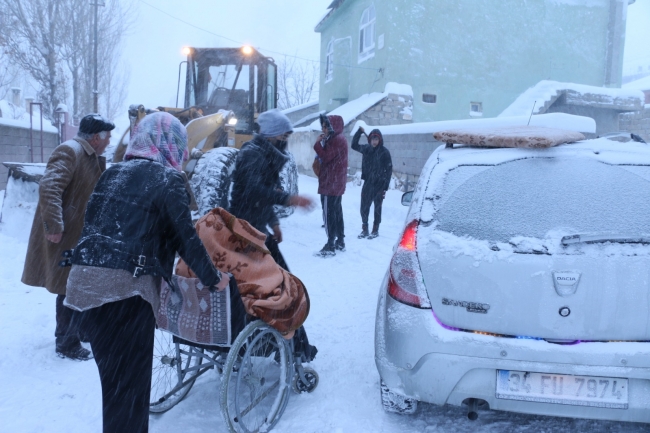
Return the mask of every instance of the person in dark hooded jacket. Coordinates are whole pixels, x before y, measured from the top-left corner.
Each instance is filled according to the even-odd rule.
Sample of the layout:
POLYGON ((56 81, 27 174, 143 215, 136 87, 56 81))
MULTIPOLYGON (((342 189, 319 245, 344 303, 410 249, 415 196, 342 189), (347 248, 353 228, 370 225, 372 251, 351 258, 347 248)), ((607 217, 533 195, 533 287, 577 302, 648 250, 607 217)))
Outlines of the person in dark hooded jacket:
POLYGON ((322 133, 314 145, 314 149, 320 161, 320 170, 318 175, 319 183, 318 192, 321 196, 326 231, 328 239, 326 245, 315 255, 323 257, 335 256, 337 250, 345 252, 344 233, 344 224, 341 200, 346 188, 348 163, 348 144, 343 134, 344 124, 342 117, 337 115, 325 116, 321 114, 320 118, 322 133))
POLYGON ((280 110, 274 109, 260 114, 257 121, 260 128, 259 133, 255 134, 252 140, 243 144, 237 156, 233 178, 233 184, 229 211, 238 218, 246 220, 257 229, 268 235, 265 243, 276 263, 288 271, 289 269, 277 245, 282 242, 282 233, 279 222, 274 210, 274 205, 294 206, 310 209, 314 206, 312 199, 299 195, 291 195, 281 189, 279 173, 289 158, 286 154, 287 139, 293 131, 291 121, 280 110), (269 233, 268 226, 273 233, 269 233))
POLYGON ((392 161, 390 153, 383 145, 383 137, 380 131, 375 129, 367 136, 369 144, 364 145, 359 143, 360 136, 366 131, 360 126, 354 135, 351 147, 354 150, 362 153, 362 172, 361 177, 364 182, 362 189, 360 210, 362 221, 362 231, 358 237, 372 239, 378 236, 378 229, 381 222, 382 203, 389 186, 392 174, 392 161), (372 232, 368 232, 368 220, 370 207, 374 202, 374 219, 372 232))

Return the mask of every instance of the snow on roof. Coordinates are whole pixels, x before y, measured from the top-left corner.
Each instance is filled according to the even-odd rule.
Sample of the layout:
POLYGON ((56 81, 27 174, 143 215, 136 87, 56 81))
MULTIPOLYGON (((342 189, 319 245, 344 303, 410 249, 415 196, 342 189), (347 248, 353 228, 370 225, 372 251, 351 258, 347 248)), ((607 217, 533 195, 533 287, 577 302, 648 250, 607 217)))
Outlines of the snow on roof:
MULTIPOLYGON (((362 126, 366 131, 377 127, 383 135, 422 134, 431 134, 450 129, 497 128, 503 127, 524 126, 528 124, 529 116, 516 116, 512 117, 505 117, 428 122, 385 126, 369 126, 364 122, 360 120, 356 122, 350 133, 352 136, 356 131, 358 126, 362 126)), ((584 133, 596 133, 596 122, 592 118, 561 113, 550 113, 546 114, 535 115, 530 118, 530 126, 553 128, 584 133)))
POLYGON ((621 86, 625 89, 635 90, 648 91, 650 90, 650 75, 649 75, 645 77, 628 83, 621 86))
POLYGON ((321 114, 325 114, 327 112, 324 110, 321 111, 309 114, 300 119, 295 122, 293 122, 293 125, 300 125, 305 124, 310 121, 316 118, 319 118, 321 114))
MULTIPOLYGON (((365 94, 354 100, 350 101, 327 113, 329 115, 338 115, 342 117, 345 125, 349 124, 353 120, 367 110, 378 103, 390 94, 395 94, 409 96, 413 96, 413 91, 411 85, 388 82, 383 93, 375 92, 369 94, 365 94)), ((321 129, 319 120, 315 120, 310 126, 314 130, 319 130, 321 129)))
POLYGON ((523 93, 507 108, 498 117, 522 116, 529 115, 535 104, 534 113, 539 113, 546 103, 558 95, 558 93, 564 90, 572 90, 582 94, 591 94, 600 95, 609 98, 614 105, 617 99, 624 99, 626 98, 639 99, 639 104, 643 104, 644 96, 639 90, 608 88, 546 80, 542 80, 536 85, 528 89, 523 93))
POLYGON ((507 127, 487 128, 465 128, 445 130, 434 134, 434 138, 441 142, 483 147, 512 148, 545 148, 584 140, 585 136, 578 132, 546 127, 520 125, 507 127))
MULTIPOLYGON (((4 125, 27 129, 30 129, 29 115, 27 115, 27 120, 22 120, 12 119, 0 117, 0 125, 4 125)), ((58 133, 57 128, 52 125, 47 119, 43 118, 43 131, 45 132, 58 133)), ((40 117, 34 115, 34 119, 32 127, 33 130, 40 131, 40 117)))
POLYGON ((319 104, 319 100, 315 100, 306 103, 289 108, 281 111, 284 115, 288 114, 293 113, 293 112, 308 108, 319 104))
POLYGON ((315 32, 319 32, 319 28, 326 20, 345 0, 333 0, 327 8, 327 12, 325 13, 321 19, 319 19, 314 29, 315 32))

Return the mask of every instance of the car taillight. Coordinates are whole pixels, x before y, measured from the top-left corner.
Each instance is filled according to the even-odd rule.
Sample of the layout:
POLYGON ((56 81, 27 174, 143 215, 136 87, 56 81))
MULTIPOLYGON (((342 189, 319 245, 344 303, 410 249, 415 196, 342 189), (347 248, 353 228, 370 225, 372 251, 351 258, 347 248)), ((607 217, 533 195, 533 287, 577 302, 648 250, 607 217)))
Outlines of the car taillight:
POLYGON ((418 221, 414 220, 407 225, 401 239, 391 261, 388 285, 388 292, 391 297, 400 302, 415 307, 426 309, 431 308, 431 306, 422 283, 422 277, 417 256, 417 249, 416 238, 418 225, 418 221))

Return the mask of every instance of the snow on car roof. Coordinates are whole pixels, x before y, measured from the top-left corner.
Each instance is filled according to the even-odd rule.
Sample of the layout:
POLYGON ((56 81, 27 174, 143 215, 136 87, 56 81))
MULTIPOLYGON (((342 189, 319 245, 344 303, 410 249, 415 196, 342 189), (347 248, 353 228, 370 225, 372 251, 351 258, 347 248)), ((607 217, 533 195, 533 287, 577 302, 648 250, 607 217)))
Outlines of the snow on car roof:
POLYGON ((584 140, 585 136, 578 132, 559 129, 535 126, 508 126, 510 127, 486 128, 454 129, 437 132, 433 136, 438 141, 450 144, 462 144, 483 147, 506 148, 546 148, 556 146, 560 144, 569 143, 584 140))

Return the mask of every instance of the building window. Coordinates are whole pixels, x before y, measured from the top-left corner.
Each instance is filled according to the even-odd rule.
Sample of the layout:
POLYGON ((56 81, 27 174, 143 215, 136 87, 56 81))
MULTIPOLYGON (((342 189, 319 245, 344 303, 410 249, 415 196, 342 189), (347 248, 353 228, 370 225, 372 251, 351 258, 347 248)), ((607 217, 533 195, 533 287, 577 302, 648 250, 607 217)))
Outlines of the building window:
POLYGON ((374 38, 375 36, 375 24, 376 18, 374 5, 371 5, 370 7, 364 10, 360 23, 359 30, 359 63, 369 58, 374 56, 375 46, 374 38))
POLYGON ((480 102, 471 102, 470 105, 470 116, 480 117, 483 113, 482 107, 482 103, 480 102))
POLYGON ((424 103, 433 104, 437 103, 437 95, 435 94, 422 93, 422 100, 424 103))
POLYGON ((327 48, 326 61, 325 78, 325 82, 329 82, 333 79, 333 75, 334 69, 333 65, 334 47, 334 42, 333 40, 329 42, 327 48))

